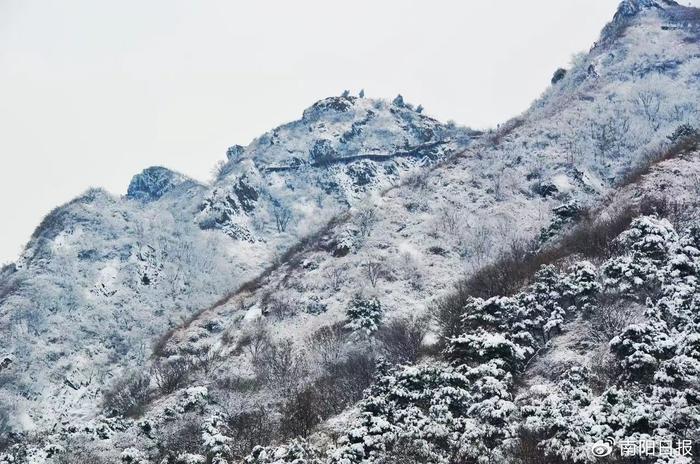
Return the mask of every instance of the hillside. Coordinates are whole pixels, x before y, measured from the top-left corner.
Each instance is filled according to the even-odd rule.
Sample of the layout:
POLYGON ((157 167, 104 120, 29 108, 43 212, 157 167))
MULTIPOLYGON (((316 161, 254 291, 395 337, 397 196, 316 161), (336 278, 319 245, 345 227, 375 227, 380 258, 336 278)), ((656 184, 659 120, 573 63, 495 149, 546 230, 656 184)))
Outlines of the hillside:
MULTIPOLYGON (((667 1, 625 0, 590 51, 576 56, 570 69, 557 71, 550 87, 522 114, 484 134, 438 122, 397 96, 392 102, 348 95, 323 99, 304 111, 302 118, 260 136, 246 147, 232 145, 210 186, 158 166, 136 174, 123 198, 94 189, 49 214, 36 230, 20 259, 0 272, 0 332, 7 345, 0 348, 0 463, 37 462, 211 463, 596 462, 589 449, 597 441, 652 437, 699 441, 697 279, 700 268, 700 245, 697 241, 698 141, 700 86, 700 10, 667 1)), ((657 456, 639 462, 693 462, 685 456, 657 456)))

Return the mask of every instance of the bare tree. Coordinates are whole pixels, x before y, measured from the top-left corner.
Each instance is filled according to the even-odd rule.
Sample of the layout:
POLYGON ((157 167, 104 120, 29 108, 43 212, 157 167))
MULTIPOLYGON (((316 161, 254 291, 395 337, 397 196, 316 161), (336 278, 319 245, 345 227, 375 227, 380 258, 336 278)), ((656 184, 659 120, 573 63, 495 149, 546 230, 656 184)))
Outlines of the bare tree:
POLYGON ((312 385, 298 392, 286 401, 282 407, 282 417, 280 423, 280 429, 282 436, 290 438, 295 437, 308 437, 325 416, 322 406, 321 395, 319 391, 312 385))
POLYGON ((662 97, 660 93, 656 91, 639 91, 634 101, 637 106, 639 112, 647 121, 651 130, 655 132, 658 130, 661 124, 660 120, 662 97))
POLYGON ((596 342, 607 343, 613 338, 621 333, 623 329, 634 321, 634 313, 625 302, 614 302, 610 303, 604 301, 597 305, 590 317, 590 326, 588 332, 588 339, 596 342))
POLYGON ((10 420, 10 409, 0 402, 0 451, 2 451, 9 442, 9 435, 11 431, 10 420))
POLYGON ((267 345, 266 349, 261 352, 254 367, 258 378, 277 387, 289 390, 293 387, 298 384, 299 379, 304 375, 306 369, 304 358, 297 351, 292 340, 286 339, 277 343, 273 342, 267 345))
POLYGON ((491 176, 492 182, 492 191, 494 195, 495 199, 499 201, 503 199, 503 195, 502 194, 503 188, 504 174, 505 166, 501 165, 495 169, 491 176))
POLYGON ((440 224, 443 230, 448 233, 452 234, 456 234, 459 224, 459 215, 455 208, 451 206, 444 206, 439 209, 438 216, 440 224))
POLYGON ((382 262, 375 259, 369 259, 364 265, 364 269, 365 275, 367 279, 374 289, 377 285, 378 281, 385 275, 385 268, 382 262))
POLYGON ((629 117, 621 113, 600 119, 595 119, 590 122, 591 137, 594 143, 596 160, 599 156, 602 158, 620 156, 625 146, 625 138, 630 127, 629 117))
POLYGON ((479 224, 472 230, 466 243, 469 245, 469 255, 472 259, 475 266, 480 267, 484 264, 491 252, 492 246, 492 230, 488 227, 482 224, 479 224))
POLYGON ((378 218, 375 209, 371 208, 367 208, 360 211, 357 215, 357 224, 361 236, 366 237, 370 236, 371 232, 378 220, 378 218))
POLYGON ((257 363, 258 359, 265 350, 269 347, 272 342, 268 329, 263 320, 261 319, 256 321, 255 325, 245 333, 243 335, 239 341, 238 347, 246 352, 250 355, 252 364, 257 363))
POLYGON ((693 115, 697 112, 694 104, 685 102, 687 103, 675 104, 670 108, 668 117, 673 121, 678 122, 685 122, 693 115))
POLYGON ((428 185, 428 177, 425 172, 421 171, 410 174, 405 180, 405 184, 417 190, 421 191, 426 189, 428 185))
POLYGON ((327 269, 324 273, 325 278, 327 279, 332 290, 337 291, 341 289, 343 284, 346 280, 346 271, 345 267, 334 266, 327 269))
POLYGON ((229 433, 232 439, 231 445, 235 452, 240 456, 245 456, 257 445, 268 443, 272 442, 277 431, 273 421, 271 412, 261 405, 251 409, 233 414, 227 417, 227 422, 229 433))
POLYGON ((289 208, 279 205, 278 205, 273 208, 273 215, 275 219, 276 228, 278 232, 285 232, 289 223, 293 217, 293 213, 289 208))
POLYGON ((150 399, 150 383, 151 379, 148 374, 135 372, 121 379, 114 383, 110 389, 104 395, 104 407, 108 415, 116 416, 137 417, 141 415, 146 405, 150 399))
POLYGON ((423 341, 427 335, 429 326, 427 318, 413 318, 403 317, 393 319, 380 328, 378 334, 378 338, 382 344, 383 351, 389 360, 396 362, 414 362, 418 359, 423 341))
POLYGON ((162 394, 168 394, 173 392, 184 386, 186 382, 190 372, 193 368, 191 360, 183 357, 177 357, 157 362, 153 367, 151 372, 158 388, 162 394))
POLYGON ((285 292, 279 291, 275 292, 267 291, 262 293, 259 303, 262 309, 262 314, 274 316, 276 319, 281 320, 296 314, 296 304, 289 298, 285 292))
POLYGON ((321 360, 322 364, 326 366, 336 364, 340 361, 346 341, 346 334, 343 329, 344 323, 341 322, 336 324, 322 327, 312 334, 309 339, 309 345, 317 354, 321 360))

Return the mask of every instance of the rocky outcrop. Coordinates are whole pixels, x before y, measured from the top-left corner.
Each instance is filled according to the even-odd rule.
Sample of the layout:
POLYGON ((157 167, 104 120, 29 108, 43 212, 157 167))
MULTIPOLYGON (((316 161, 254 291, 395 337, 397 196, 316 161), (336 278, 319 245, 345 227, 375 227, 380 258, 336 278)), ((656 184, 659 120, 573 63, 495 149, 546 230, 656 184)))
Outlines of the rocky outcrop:
POLYGON ((164 195, 175 187, 181 184, 192 181, 186 177, 180 174, 166 168, 158 166, 154 166, 146 169, 132 178, 127 191, 127 198, 146 202, 158 200, 164 195))

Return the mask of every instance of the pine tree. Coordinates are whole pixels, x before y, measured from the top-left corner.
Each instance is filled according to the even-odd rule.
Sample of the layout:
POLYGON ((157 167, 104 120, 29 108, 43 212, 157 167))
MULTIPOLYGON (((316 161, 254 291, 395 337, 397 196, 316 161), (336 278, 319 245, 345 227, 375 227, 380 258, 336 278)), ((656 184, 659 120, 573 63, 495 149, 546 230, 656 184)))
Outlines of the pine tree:
POLYGON ((296 438, 285 444, 275 447, 270 447, 256 446, 253 450, 244 460, 244 464, 323 464, 322 453, 318 449, 303 439, 296 438))
POLYGON ((462 331, 469 333, 474 332, 481 329, 498 332, 504 332, 510 329, 510 320, 518 310, 518 303, 514 298, 497 296, 485 300, 478 298, 470 297, 464 307, 464 315, 462 318, 462 331))
POLYGON ((512 376, 505 368, 505 363, 499 359, 494 359, 469 370, 464 374, 471 381, 469 392, 471 396, 471 404, 467 412, 465 422, 465 431, 461 436, 461 454, 480 462, 504 461, 499 448, 504 441, 515 436, 515 429, 512 419, 516 411, 516 407, 512 399, 512 376))
POLYGON ((534 275, 534 283, 520 296, 520 310, 518 314, 518 327, 529 332, 539 344, 545 344, 553 334, 558 332, 564 321, 565 313, 559 302, 563 296, 561 287, 562 277, 553 265, 545 265, 534 275))
POLYGON ((624 377, 633 381, 647 383, 652 381, 655 373, 661 362, 669 358, 673 349, 672 340, 669 336, 666 324, 659 319, 647 322, 628 326, 621 334, 610 341, 610 349, 617 359, 624 373, 624 377))
POLYGON ((366 298, 359 294, 353 296, 346 311, 347 325, 353 332, 360 333, 366 336, 370 336, 377 331, 381 322, 383 315, 382 307, 379 301, 376 297, 366 298))
POLYGON ((660 271, 669 259, 671 251, 676 245, 678 241, 678 236, 670 223, 665 219, 659 219, 653 216, 642 216, 633 220, 629 228, 618 237, 615 242, 624 250, 626 254, 610 260, 603 265, 601 269, 604 278, 604 284, 606 288, 617 291, 635 299, 639 299, 640 295, 646 295, 655 293, 660 285, 660 271))
POLYGON ((457 365, 464 364, 474 366, 494 360, 502 360, 503 368, 509 372, 517 372, 525 360, 525 352, 523 348, 508 339, 507 335, 480 330, 472 334, 464 334, 451 340, 446 352, 447 358, 457 365))
POLYGON ((590 432, 594 425, 594 420, 584 412, 593 401, 593 395, 587 384, 588 372, 584 367, 574 366, 560 377, 553 391, 532 390, 529 395, 522 400, 521 414, 524 420, 522 429, 540 438, 538 445, 546 455, 556 455, 562 458, 576 462, 587 461, 590 456, 590 432))
POLYGON ((598 275, 595 266, 588 261, 579 261, 569 267, 563 281, 563 296, 569 299, 571 304, 585 315, 589 315, 601 290, 601 286, 598 280, 598 275))
POLYGON ((210 459, 214 459, 223 464, 225 457, 229 457, 231 454, 230 444, 232 439, 223 434, 221 430, 224 426, 223 420, 219 417, 215 415, 207 419, 204 423, 202 429, 202 436, 203 446, 206 451, 207 455, 210 459))

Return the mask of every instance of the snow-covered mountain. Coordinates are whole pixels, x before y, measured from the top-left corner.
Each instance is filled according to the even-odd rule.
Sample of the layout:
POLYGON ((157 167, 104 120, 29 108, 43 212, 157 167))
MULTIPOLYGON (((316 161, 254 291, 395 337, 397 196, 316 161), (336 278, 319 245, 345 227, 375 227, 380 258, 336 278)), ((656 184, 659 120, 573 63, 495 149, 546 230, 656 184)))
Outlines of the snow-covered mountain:
POLYGON ((422 110, 404 102, 400 95, 390 102, 346 95, 321 100, 304 111, 302 119, 276 128, 253 141, 248 147, 234 146, 227 151, 228 162, 222 166, 213 189, 204 201, 197 219, 202 227, 222 230, 234 238, 253 242, 267 239, 269 232, 256 223, 263 221, 274 225, 275 232, 286 232, 287 224, 307 233, 313 230, 314 218, 329 217, 324 211, 339 211, 357 203, 372 193, 378 193, 396 184, 408 174, 432 164, 468 144, 473 132, 443 124, 422 114, 422 110))
POLYGON ((122 462, 126 463, 439 462, 595 462, 587 449, 596 441, 659 434, 677 439, 696 439, 700 415, 691 387, 700 370, 696 346, 695 289, 700 262, 696 235, 700 77, 700 11, 668 1, 625 0, 588 53, 577 55, 570 69, 556 71, 551 87, 522 114, 483 134, 433 120, 399 97, 390 102, 348 95, 324 99, 305 110, 301 119, 269 131, 245 147, 233 145, 211 186, 158 166, 136 174, 123 198, 94 189, 51 213, 36 230, 20 259, 0 272, 0 332, 7 345, 0 346, 0 462, 122 462), (682 424, 660 419, 664 406, 686 418, 687 436, 680 437, 682 424), (634 422, 634 412, 646 406, 645 428, 634 422))
POLYGON ((438 123, 397 98, 393 103, 349 96, 324 99, 305 111, 302 119, 276 129, 255 140, 248 148, 234 147, 228 150, 229 160, 212 186, 203 185, 163 167, 150 167, 132 178, 125 197, 116 197, 96 188, 51 212, 39 225, 18 261, 3 270, 2 317, 5 357, 19 377, 7 385, 5 400, 13 407, 16 429, 43 429, 98 414, 101 391, 124 366, 147 362, 154 342, 162 335, 265 269, 301 237, 311 234, 348 207, 395 184, 414 171, 431 165, 470 142, 471 131, 438 123), (328 151, 321 158, 319 146, 328 151))

